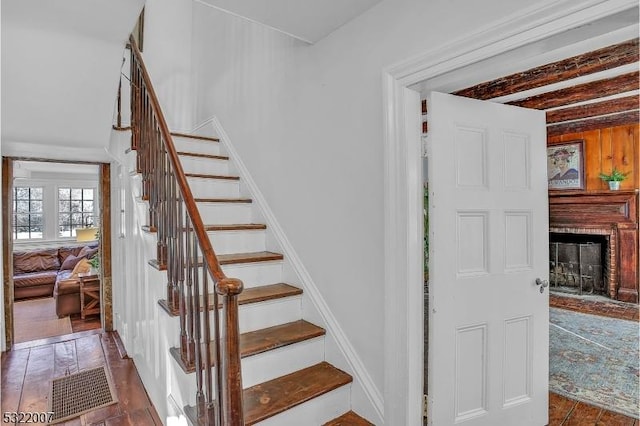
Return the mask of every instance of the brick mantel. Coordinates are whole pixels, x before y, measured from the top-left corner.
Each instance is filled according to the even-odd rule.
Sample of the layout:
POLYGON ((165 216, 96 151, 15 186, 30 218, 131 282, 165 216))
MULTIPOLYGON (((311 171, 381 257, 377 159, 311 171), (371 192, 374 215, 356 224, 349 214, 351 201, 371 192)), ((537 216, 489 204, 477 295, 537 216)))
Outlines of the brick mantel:
POLYGON ((594 191, 584 192, 572 191, 562 192, 558 191, 549 193, 549 214, 550 232, 562 233, 601 235, 609 236, 609 294, 614 299, 629 302, 638 303, 639 262, 638 245, 638 190, 630 191, 594 191))

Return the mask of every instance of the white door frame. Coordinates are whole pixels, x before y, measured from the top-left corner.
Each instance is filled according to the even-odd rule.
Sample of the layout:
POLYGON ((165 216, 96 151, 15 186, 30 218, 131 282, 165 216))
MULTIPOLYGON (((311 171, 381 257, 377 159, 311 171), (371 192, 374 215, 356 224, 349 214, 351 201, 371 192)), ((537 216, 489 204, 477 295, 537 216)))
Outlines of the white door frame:
POLYGON ((384 417, 386 425, 422 425, 423 328, 422 235, 422 179, 421 140, 418 128, 421 120, 417 92, 408 88, 415 84, 507 51, 593 21, 637 6, 637 0, 546 0, 441 47, 387 68, 383 72, 383 100, 385 131, 384 157, 385 205, 385 330, 384 417))

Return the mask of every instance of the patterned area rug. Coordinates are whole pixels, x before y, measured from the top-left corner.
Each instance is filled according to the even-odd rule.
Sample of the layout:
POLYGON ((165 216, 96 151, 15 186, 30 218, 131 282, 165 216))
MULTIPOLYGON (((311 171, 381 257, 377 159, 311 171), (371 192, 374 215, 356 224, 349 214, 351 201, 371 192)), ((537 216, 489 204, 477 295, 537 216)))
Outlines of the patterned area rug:
POLYGON ((550 375, 549 390, 567 397, 595 405, 636 418, 640 417, 639 384, 639 324, 635 322, 584 314, 550 307, 550 375))

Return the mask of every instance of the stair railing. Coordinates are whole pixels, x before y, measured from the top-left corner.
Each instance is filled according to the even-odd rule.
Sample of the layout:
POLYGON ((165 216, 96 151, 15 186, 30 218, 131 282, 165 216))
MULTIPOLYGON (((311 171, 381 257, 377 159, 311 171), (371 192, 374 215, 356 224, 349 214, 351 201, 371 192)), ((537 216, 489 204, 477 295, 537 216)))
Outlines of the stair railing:
POLYGON ((131 57, 131 105, 132 149, 137 151, 137 167, 142 176, 142 198, 149 201, 149 227, 157 233, 157 267, 167 270, 167 305, 180 313, 180 344, 181 358, 186 367, 195 369, 197 389, 196 393, 198 425, 240 426, 244 424, 243 415, 238 316, 238 295, 242 292, 243 284, 239 279, 225 277, 207 234, 188 183, 141 54, 133 37, 130 37, 131 57), (219 295, 222 299, 222 323, 218 312, 219 295), (211 325, 209 311, 212 306, 213 320, 211 325), (216 377, 212 374, 211 365, 215 365, 216 377), (210 282, 216 291, 209 292, 210 282))

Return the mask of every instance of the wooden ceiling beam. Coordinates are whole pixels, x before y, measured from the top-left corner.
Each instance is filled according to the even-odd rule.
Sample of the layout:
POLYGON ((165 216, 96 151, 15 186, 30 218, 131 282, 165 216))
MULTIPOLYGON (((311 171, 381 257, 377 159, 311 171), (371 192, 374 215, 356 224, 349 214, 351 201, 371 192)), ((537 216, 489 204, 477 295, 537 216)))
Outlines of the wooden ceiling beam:
POLYGON ((547 126, 547 137, 550 137, 564 134, 582 132, 597 129, 638 123, 640 120, 640 113, 639 109, 634 111, 629 111, 611 115, 603 116, 581 120, 561 123, 553 125, 547 126))
POLYGON ((639 38, 628 41, 537 67, 494 80, 486 82, 454 92, 453 94, 483 100, 504 96, 536 88, 555 83, 637 62, 639 58, 639 38))
POLYGON ((640 89, 640 73, 637 71, 618 76, 577 85, 533 96, 518 100, 509 102, 507 104, 518 106, 543 110, 547 109, 595 99, 640 89))
POLYGON ((624 97, 572 107, 564 108, 546 112, 546 118, 547 124, 557 123, 571 120, 575 120, 615 113, 638 109, 640 102, 640 95, 633 95, 624 97))

